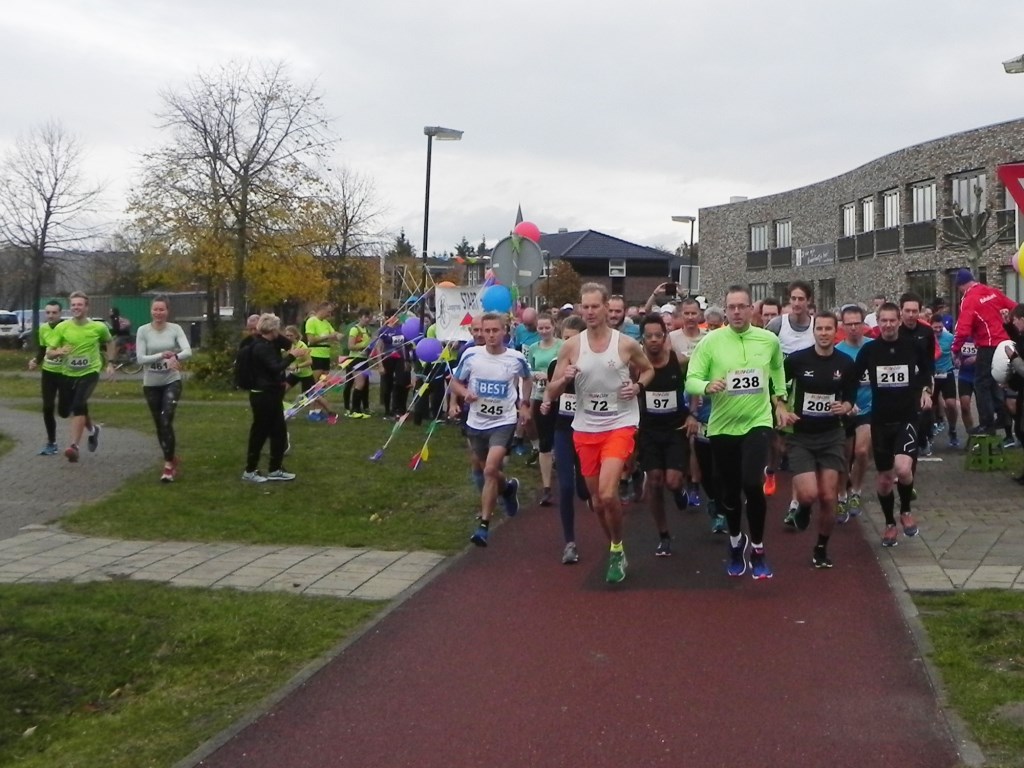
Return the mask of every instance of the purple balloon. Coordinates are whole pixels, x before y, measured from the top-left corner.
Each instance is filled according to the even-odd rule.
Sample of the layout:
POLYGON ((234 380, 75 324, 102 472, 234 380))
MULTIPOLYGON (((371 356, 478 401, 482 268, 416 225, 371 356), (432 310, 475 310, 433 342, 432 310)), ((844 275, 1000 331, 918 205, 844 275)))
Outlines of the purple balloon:
POLYGON ((422 336, 422 324, 419 317, 413 316, 406 319, 401 326, 402 334, 406 340, 412 340, 422 336))
POLYGON ((424 363, 431 363, 437 360, 440 356, 443 350, 443 346, 441 342, 434 338, 423 338, 415 345, 415 351, 418 359, 424 363))

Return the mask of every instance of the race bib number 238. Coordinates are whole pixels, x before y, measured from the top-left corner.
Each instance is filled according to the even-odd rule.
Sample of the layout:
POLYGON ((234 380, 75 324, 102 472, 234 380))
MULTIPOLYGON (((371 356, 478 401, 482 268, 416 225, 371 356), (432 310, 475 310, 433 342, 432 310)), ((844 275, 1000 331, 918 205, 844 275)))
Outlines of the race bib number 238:
POLYGON ((760 394, 765 391, 765 375, 762 369, 750 368, 730 371, 726 377, 726 392, 730 395, 760 394))

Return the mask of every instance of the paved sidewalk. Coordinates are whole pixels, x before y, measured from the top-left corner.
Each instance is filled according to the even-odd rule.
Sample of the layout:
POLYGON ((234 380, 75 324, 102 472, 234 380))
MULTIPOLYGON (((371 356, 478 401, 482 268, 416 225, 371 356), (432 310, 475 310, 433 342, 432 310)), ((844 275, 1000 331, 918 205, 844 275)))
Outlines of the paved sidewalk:
MULTIPOLYGON (((900 545, 892 549, 877 547, 879 559, 895 581, 892 588, 914 591, 949 591, 963 589, 1003 588, 1024 589, 1024 488, 1011 481, 1009 471, 981 472, 964 470, 965 451, 948 449, 946 435, 936 437, 935 456, 919 461, 917 489, 920 497, 911 507, 921 529, 920 537, 913 540, 900 539, 900 545)), ((874 534, 871 542, 878 544, 884 521, 874 493, 874 474, 871 470, 865 490, 866 519, 874 534)), ((1009 451, 1020 454, 1020 446, 1009 451)))
POLYGON ((102 429, 99 453, 93 455, 83 451, 81 463, 73 466, 61 456, 40 457, 36 453, 44 438, 41 415, 0 405, 0 428, 18 444, 0 459, 0 477, 5 477, 4 492, 0 498, 0 583, 63 581, 81 582, 126 579, 158 581, 180 586, 286 591, 291 593, 377 600, 391 600, 420 580, 445 558, 434 553, 322 547, 247 546, 229 543, 126 541, 69 534, 47 525, 82 504, 102 499, 128 478, 140 472, 159 469, 160 459, 155 437, 127 429, 102 429))

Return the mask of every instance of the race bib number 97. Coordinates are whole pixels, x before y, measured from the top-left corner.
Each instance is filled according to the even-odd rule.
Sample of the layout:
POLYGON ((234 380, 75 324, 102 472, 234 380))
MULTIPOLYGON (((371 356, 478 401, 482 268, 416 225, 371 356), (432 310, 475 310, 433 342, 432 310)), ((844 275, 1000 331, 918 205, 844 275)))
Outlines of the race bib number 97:
POLYGON ((730 395, 762 394, 765 390, 765 375, 761 369, 751 368, 731 371, 726 375, 726 392, 730 395))
POLYGON ((674 391, 661 392, 645 391, 645 404, 648 412, 653 413, 673 413, 677 411, 677 393, 674 391))
POLYGON ((876 382, 878 387, 883 388, 900 388, 909 386, 910 381, 909 368, 907 365, 876 366, 876 382))

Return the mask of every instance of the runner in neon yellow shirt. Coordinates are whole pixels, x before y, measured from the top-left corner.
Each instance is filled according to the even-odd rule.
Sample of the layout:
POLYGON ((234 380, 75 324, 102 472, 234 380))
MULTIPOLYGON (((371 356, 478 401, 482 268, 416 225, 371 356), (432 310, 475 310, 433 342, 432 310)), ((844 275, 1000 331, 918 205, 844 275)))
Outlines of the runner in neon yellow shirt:
POLYGON ((348 335, 349 354, 352 362, 348 368, 350 378, 343 389, 343 399, 349 416, 355 418, 369 418, 368 351, 373 341, 373 335, 367 327, 370 323, 371 315, 369 309, 359 309, 357 323, 350 328, 348 335))
POLYGON ((51 358, 46 356, 47 349, 52 346, 51 341, 55 336, 55 329, 61 321, 60 317, 62 308, 59 302, 51 301, 46 304, 44 311, 46 322, 40 324, 38 331, 38 352, 29 362, 29 371, 41 367, 41 387, 42 393, 44 425, 47 435, 47 443, 38 455, 56 455, 59 451, 56 439, 56 422, 55 413, 58 407, 61 412, 65 411, 66 391, 63 376, 63 359, 59 357, 51 358))
MULTIPOLYGON (((105 324, 88 318, 88 298, 83 292, 73 292, 69 298, 72 317, 62 322, 55 328, 46 352, 48 358, 62 357, 64 362, 64 375, 68 393, 65 412, 60 413, 62 417, 71 416, 70 427, 70 443, 64 454, 71 463, 79 461, 79 441, 88 426, 88 450, 93 453, 98 447, 100 426, 92 422, 88 410, 88 399, 98 382, 103 363, 100 345, 107 344, 106 356, 109 361, 116 355, 116 342, 105 324)), ((106 367, 111 377, 115 371, 113 362, 108 362, 106 367)))
POLYGON ((783 403, 786 392, 781 348, 776 335, 751 325, 752 303, 747 288, 732 286, 726 296, 728 326, 710 333, 696 345, 687 369, 686 390, 690 395, 710 396, 712 408, 708 429, 714 464, 720 473, 721 509, 729 523, 730 543, 727 571, 730 576, 742 576, 748 568, 748 551, 752 547, 749 562, 754 580, 770 579, 773 574, 765 559, 763 541, 766 510, 763 475, 776 418, 773 405, 783 403), (742 496, 745 496, 749 535, 742 533, 742 496))

